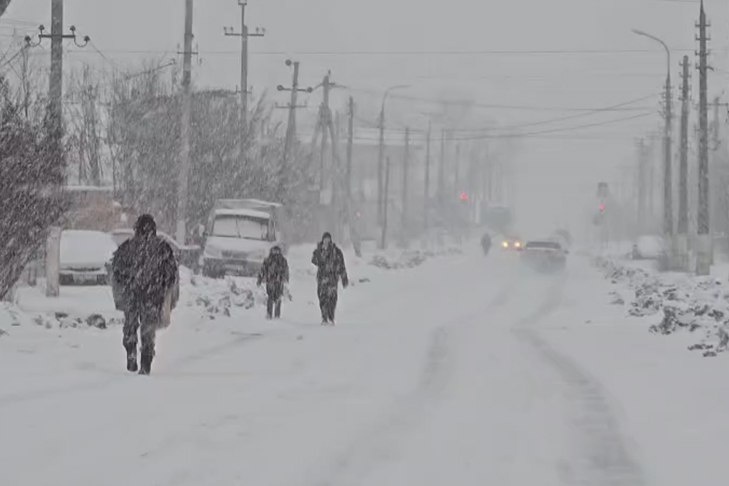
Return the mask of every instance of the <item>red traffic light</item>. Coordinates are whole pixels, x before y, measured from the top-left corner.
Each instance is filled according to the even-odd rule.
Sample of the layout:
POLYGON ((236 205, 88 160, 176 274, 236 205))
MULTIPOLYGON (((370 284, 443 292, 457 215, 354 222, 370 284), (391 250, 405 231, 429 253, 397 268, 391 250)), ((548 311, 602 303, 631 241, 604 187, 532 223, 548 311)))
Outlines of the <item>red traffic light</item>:
POLYGON ((459 198, 461 201, 465 202, 469 201, 469 195, 465 192, 461 192, 459 198))
POLYGON ((604 213, 606 209, 606 205, 603 203, 602 202, 599 206, 599 211, 600 213, 604 213))

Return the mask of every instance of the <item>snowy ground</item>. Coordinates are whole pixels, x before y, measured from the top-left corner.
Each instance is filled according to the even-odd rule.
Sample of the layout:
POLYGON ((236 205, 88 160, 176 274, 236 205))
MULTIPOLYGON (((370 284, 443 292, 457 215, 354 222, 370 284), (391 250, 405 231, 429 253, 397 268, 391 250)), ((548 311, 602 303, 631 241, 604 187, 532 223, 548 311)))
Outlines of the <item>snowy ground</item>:
MULTIPOLYGON (((153 485, 249 484, 254 485, 571 485, 674 486, 724 484, 729 386, 725 376, 725 353, 711 360, 686 351, 686 342, 677 335, 652 336, 647 318, 628 317, 625 306, 611 305, 613 284, 584 257, 573 256, 565 276, 535 276, 520 267, 514 255, 495 252, 485 260, 474 243, 461 254, 444 255, 411 265, 373 265, 348 258, 354 286, 341 294, 337 328, 320 327, 309 250, 293 250, 292 301, 286 303, 282 322, 265 322, 258 292, 246 281, 187 283, 172 326, 160 334, 152 377, 125 374, 120 326, 112 321, 107 330, 81 325, 37 325, 32 318, 45 300, 22 294, 16 307, 0 309, 0 381, 0 484, 153 485)), ((114 317, 107 289, 65 290, 65 313, 81 315, 92 312, 114 317)))

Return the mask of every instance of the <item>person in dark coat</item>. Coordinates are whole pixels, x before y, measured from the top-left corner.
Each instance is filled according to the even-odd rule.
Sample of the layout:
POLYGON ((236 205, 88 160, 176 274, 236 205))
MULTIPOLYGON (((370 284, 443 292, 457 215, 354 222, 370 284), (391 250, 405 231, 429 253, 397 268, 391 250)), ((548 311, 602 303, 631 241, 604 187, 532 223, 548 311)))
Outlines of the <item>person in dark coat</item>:
POLYGON ((489 252, 492 245, 492 240, 489 234, 485 233, 482 237, 481 240, 481 245, 484 253, 486 256, 489 252))
POLYGON ((312 262, 318 268, 317 273, 317 290, 322 317, 322 325, 334 325, 335 313, 338 297, 338 285, 340 278, 344 289, 349 283, 342 251, 334 244, 330 233, 326 232, 323 236, 321 241, 313 253, 312 262))
POLYGON ((169 314, 176 304, 179 297, 179 269, 173 250, 165 240, 156 234, 156 224, 152 216, 146 214, 139 217, 135 224, 133 237, 121 244, 115 253, 112 262, 112 284, 117 308, 124 311, 123 345, 127 354, 127 371, 148 375, 151 371, 151 366, 155 353, 155 336, 158 329, 169 324, 169 314), (138 330, 141 337, 141 359, 138 367, 137 356, 138 330))
POLYGON ((259 286, 265 282, 267 295, 267 319, 272 319, 274 316, 274 306, 275 308, 275 317, 280 319, 281 311, 281 303, 284 290, 284 284, 289 282, 289 272, 288 263, 286 259, 283 255, 280 247, 276 246, 271 248, 269 256, 264 261, 258 277, 257 284, 259 286))

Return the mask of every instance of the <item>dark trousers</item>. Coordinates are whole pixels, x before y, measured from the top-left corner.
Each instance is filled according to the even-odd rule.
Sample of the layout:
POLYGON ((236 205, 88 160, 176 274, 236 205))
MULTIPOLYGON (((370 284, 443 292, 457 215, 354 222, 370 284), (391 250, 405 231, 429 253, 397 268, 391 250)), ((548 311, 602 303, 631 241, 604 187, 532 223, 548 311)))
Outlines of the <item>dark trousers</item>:
POLYGON ((283 292, 283 282, 274 282, 266 284, 267 298, 267 317, 272 319, 275 311, 275 317, 280 319, 281 311, 281 307, 283 292))
POLYGON ((133 306, 125 312, 125 320, 123 330, 123 344, 127 352, 128 357, 136 359, 138 340, 138 333, 141 338, 141 355, 151 361, 155 354, 155 338, 157 327, 160 321, 160 307, 147 304, 142 304, 133 306))
POLYGON ((323 321, 328 322, 334 322, 338 296, 338 290, 337 283, 325 282, 319 282, 317 292, 323 321))

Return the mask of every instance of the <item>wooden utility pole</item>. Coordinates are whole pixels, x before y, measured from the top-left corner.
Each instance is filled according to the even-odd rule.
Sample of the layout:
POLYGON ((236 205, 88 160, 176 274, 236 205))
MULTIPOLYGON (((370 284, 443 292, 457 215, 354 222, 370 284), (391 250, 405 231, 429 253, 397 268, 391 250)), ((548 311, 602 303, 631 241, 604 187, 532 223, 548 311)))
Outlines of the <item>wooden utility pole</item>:
POLYGON ((403 161, 402 212, 401 232, 403 236, 402 241, 405 245, 409 237, 408 230, 409 232, 409 203, 408 199, 409 179, 409 159, 410 131, 409 127, 406 126, 405 135, 403 161))
POLYGON ((709 176, 708 115, 708 37, 707 30, 708 24, 703 1, 701 1, 700 16, 697 26, 700 32, 697 38, 699 42, 699 62, 698 66, 699 76, 699 168, 698 186, 699 196, 697 227, 698 233, 697 275, 708 275, 710 271, 711 253, 710 221, 709 204, 709 176))
POLYGON ((353 97, 350 97, 348 104, 348 131, 346 155, 346 196, 348 209, 347 213, 351 223, 352 186, 352 165, 353 147, 354 125, 355 106, 353 97))
POLYGON ((683 57, 682 65, 682 75, 681 98, 682 105, 681 110, 680 145, 679 180, 679 195, 678 224, 677 231, 679 235, 688 235, 688 140, 690 108, 689 91, 689 58, 687 55, 683 57))
POLYGON ((192 72, 193 10, 193 0, 185 0, 185 21, 182 90, 181 142, 180 151, 180 169, 178 177, 176 239, 178 243, 182 244, 186 243, 186 214, 188 202, 188 179, 191 162, 190 158, 191 144, 191 113, 192 107, 191 76, 192 72))
POLYGON ((427 232, 429 225, 430 185, 430 169, 431 147, 431 122, 429 119, 428 126, 426 144, 425 172, 424 203, 423 211, 424 221, 424 230, 427 232))
MULTIPOLYGON (((250 33, 246 24, 245 10, 247 5, 247 0, 237 0, 241 10, 241 31, 236 33, 232 27, 224 27, 224 35, 236 37, 240 37, 241 41, 240 90, 240 111, 241 135, 241 139, 244 139, 247 130, 248 94, 249 96, 248 83, 248 37, 263 37, 266 29, 256 28, 255 32, 250 33)), ((241 147, 244 147, 244 143, 241 143, 241 147)))

